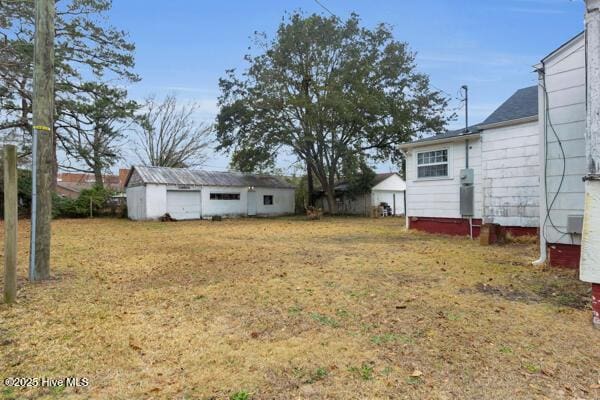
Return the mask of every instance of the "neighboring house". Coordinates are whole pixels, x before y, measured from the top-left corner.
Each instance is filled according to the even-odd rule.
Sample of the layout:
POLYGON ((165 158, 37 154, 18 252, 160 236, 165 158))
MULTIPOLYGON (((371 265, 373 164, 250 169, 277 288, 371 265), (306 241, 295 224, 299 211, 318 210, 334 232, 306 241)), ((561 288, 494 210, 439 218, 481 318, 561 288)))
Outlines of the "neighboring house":
POLYGON ((168 213, 172 218, 180 220, 208 218, 214 216, 271 216, 291 214, 295 211, 295 188, 282 177, 246 174, 234 172, 214 172, 176 168, 135 166, 130 169, 125 183, 127 196, 128 215, 131 220, 151 220, 159 218, 168 213))
MULTIPOLYGON (((92 188, 95 184, 95 175, 88 173, 82 173, 60 172, 57 175, 56 191, 58 195, 71 198, 78 198, 82 190, 92 188)), ((104 187, 115 192, 120 193, 124 191, 124 179, 129 171, 129 169, 121 169, 118 175, 103 175, 103 181, 104 187), (125 171, 125 175, 123 175, 123 171, 125 171)))
POLYGON ((518 90, 483 122, 466 130, 456 130, 401 145, 406 157, 406 189, 407 224, 409 228, 435 233, 478 236, 482 223, 496 223, 514 235, 536 234, 539 226, 539 178, 538 93, 537 86, 518 90))
POLYGON ((540 172, 541 188, 540 216, 541 214, 541 250, 543 255, 548 254, 550 264, 574 267, 579 267, 582 220, 583 216, 585 191, 583 179, 587 172, 586 165, 585 139, 586 125, 586 71, 585 34, 581 33, 548 55, 536 66, 539 76, 540 112, 539 136, 541 144, 541 163, 544 167, 540 172))
MULTIPOLYGON (((383 202, 390 207, 392 215, 404 215, 405 211, 404 206, 404 195, 406 188, 406 184, 399 174, 395 173, 383 173, 375 175, 370 192, 362 194, 349 194, 349 185, 345 182, 339 182, 335 187, 337 212, 344 214, 363 215, 370 216, 372 207, 381 205, 383 202)), ((317 200, 317 206, 327 210, 327 200, 325 194, 321 193, 317 200)))

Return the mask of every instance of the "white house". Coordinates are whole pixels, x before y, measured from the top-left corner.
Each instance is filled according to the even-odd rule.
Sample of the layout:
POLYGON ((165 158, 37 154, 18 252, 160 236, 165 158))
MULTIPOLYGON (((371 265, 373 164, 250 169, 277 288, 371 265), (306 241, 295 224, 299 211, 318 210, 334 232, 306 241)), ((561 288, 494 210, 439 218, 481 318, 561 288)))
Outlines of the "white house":
POLYGON ((539 75, 540 119, 538 135, 541 143, 540 162, 543 167, 540 172, 541 189, 540 214, 541 245, 542 261, 548 256, 551 265, 578 267, 580 255, 581 233, 585 192, 583 178, 586 174, 585 132, 586 128, 586 71, 585 34, 581 33, 548 55, 536 66, 539 75))
POLYGON ((452 131, 401 145, 406 157, 406 189, 407 224, 408 228, 437 233, 478 236, 482 222, 498 224, 513 235, 536 234, 539 226, 539 181, 538 90, 536 86, 518 90, 482 123, 465 130, 452 131))
POLYGON ((133 166, 130 171, 125 183, 129 218, 133 220, 149 220, 156 219, 167 213, 172 217, 179 220, 208 218, 214 216, 271 216, 291 214, 295 211, 295 187, 279 176, 254 175, 232 172, 214 172, 176 168, 133 166))
MULTIPOLYGON (((368 193, 360 194, 349 194, 348 191, 349 186, 347 182, 339 182, 335 187, 337 211, 342 214, 363 215, 369 216, 373 206, 378 206, 384 203, 389 206, 392 215, 405 215, 404 201, 405 203, 404 195, 406 188, 406 184, 399 174, 395 173, 381 173, 375 175, 372 184, 372 188, 368 193)), ((317 200, 317 205, 325 210, 327 201, 325 196, 322 194, 317 200)))

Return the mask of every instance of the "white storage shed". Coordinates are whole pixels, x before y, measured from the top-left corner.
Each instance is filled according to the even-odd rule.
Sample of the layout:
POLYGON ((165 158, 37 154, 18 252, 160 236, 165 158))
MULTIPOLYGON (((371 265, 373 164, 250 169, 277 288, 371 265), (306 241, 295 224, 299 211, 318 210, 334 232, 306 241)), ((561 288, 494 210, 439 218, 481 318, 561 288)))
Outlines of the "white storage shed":
POLYGON ((157 219, 168 213, 172 218, 179 220, 200 219, 215 216, 229 217, 234 216, 275 216, 295 213, 295 187, 280 176, 255 175, 232 172, 219 172, 161 167, 133 166, 130 171, 125 183, 127 197, 128 217, 133 220, 150 220, 157 219))
MULTIPOLYGON (((367 193, 350 195, 348 192, 349 186, 347 182, 338 182, 335 187, 336 199, 336 208, 339 213, 353 215, 370 215, 372 207, 381 205, 383 203, 388 205, 392 216, 396 216, 405 215, 405 210, 404 205, 405 201, 404 196, 406 188, 406 184, 398 173, 393 172, 389 173, 382 173, 376 174, 372 182, 372 189, 367 193)), ((317 206, 327 210, 327 199, 322 191, 317 200, 317 206)))

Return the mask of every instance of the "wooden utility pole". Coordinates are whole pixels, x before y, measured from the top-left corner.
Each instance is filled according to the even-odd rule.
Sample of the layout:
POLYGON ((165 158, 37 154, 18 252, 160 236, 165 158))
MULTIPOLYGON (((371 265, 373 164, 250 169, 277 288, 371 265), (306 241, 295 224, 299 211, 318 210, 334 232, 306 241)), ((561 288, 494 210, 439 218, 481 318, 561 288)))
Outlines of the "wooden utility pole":
POLYGON ((52 198, 53 156, 54 90, 54 76, 55 0, 35 0, 35 33, 34 56, 33 103, 33 156, 32 179, 32 211, 31 248, 29 277, 32 282, 50 278, 50 254, 52 198))
POLYGON ((4 145, 4 152, 3 156, 4 160, 4 228, 5 232, 4 261, 5 266, 4 281, 4 301, 9 304, 14 302, 16 298, 17 284, 16 272, 17 258, 17 233, 18 211, 17 188, 17 166, 16 147, 13 145, 4 145))

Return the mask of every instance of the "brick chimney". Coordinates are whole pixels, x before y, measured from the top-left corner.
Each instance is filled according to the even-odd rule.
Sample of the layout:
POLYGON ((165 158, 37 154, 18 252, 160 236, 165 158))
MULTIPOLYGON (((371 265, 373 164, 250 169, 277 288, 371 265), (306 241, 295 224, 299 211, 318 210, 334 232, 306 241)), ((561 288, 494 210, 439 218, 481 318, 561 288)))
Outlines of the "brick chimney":
POLYGON ((128 174, 130 170, 129 168, 123 168, 119 169, 119 183, 120 187, 124 189, 125 188, 125 184, 128 174))

